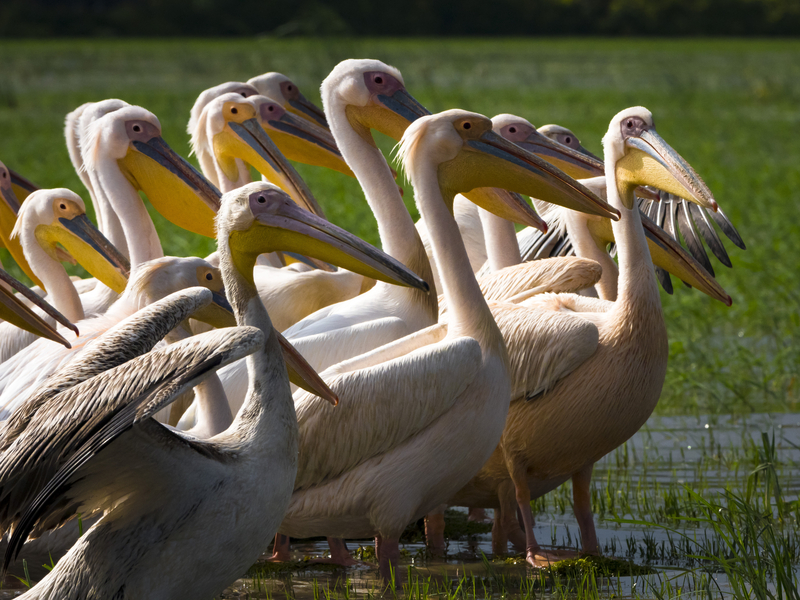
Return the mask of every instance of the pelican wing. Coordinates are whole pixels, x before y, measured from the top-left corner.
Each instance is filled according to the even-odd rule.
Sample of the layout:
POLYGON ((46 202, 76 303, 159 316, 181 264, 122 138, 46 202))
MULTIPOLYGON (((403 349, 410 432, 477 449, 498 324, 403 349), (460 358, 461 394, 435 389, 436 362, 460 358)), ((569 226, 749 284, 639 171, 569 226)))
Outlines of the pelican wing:
POLYGON ((82 470, 94 457, 137 424, 164 429, 163 444, 189 446, 204 454, 207 446, 213 445, 180 436, 148 418, 219 368, 251 353, 264 344, 263 332, 253 327, 236 327, 208 332, 133 359, 54 396, 48 404, 42 407, 0 459, 0 494, 5 528, 15 523, 5 558, 4 568, 19 550, 29 534, 56 527, 74 515, 77 509, 91 511, 109 508, 133 491, 124 472, 127 468, 136 471, 136 457, 128 457, 130 465, 119 464, 116 470, 101 469, 96 481, 82 470))
MULTIPOLYGON (((295 395, 295 402, 301 439, 296 489, 308 488, 345 473, 366 460, 386 452, 413 437, 454 406, 458 398, 470 384, 481 363, 482 355, 479 343, 470 337, 442 340, 374 365, 347 372, 348 365, 362 365, 370 360, 369 354, 335 366, 323 373, 323 378, 341 399, 337 408, 311 394, 295 395), (330 447, 337 447, 337 452, 328 452, 330 447), (335 445, 328 442, 336 437, 335 445)), ((406 349, 410 339, 429 341, 430 328, 375 351, 376 356, 393 353, 393 349, 406 349)))
POLYGON ((562 295, 545 294, 536 297, 538 310, 530 308, 531 300, 522 305, 490 303, 492 313, 503 335, 509 353, 512 399, 523 397, 531 398, 545 392, 594 354, 598 346, 599 336, 597 325, 583 315, 574 313, 558 302, 562 295))
POLYGON ((174 293, 132 315, 104 333, 64 368, 52 374, 30 396, 28 401, 11 414, 0 431, 0 452, 4 452, 24 429, 38 411, 58 393, 151 350, 165 335, 197 310, 211 302, 212 293, 204 288, 194 288, 174 293))

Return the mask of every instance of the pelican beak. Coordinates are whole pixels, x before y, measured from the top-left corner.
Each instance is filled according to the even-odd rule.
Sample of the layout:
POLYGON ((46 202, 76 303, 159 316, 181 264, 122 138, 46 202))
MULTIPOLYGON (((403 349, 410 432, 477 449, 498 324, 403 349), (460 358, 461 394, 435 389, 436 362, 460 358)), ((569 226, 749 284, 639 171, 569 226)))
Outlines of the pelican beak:
POLYGON ((297 172, 266 133, 256 117, 241 122, 229 121, 223 131, 214 137, 214 150, 220 165, 228 178, 234 180, 238 179, 238 173, 233 158, 240 158, 254 167, 271 182, 278 186, 309 211, 324 218, 324 213, 308 187, 297 172))
POLYGON ((13 170, 9 169, 11 180, 11 185, 17 198, 24 200, 29 194, 39 189, 39 187, 34 184, 29 180, 13 170))
MULTIPOLYGON (((582 185, 558 169, 527 151, 512 143, 491 130, 483 133, 479 138, 465 140, 463 148, 456 158, 439 166, 439 182, 455 193, 463 193, 479 187, 499 187, 584 213, 602 216, 618 220, 619 212, 582 185), (448 187, 448 182, 455 187, 448 187)), ((493 208, 483 206, 489 211, 493 208)))
POLYGON ((256 222, 246 231, 233 231, 230 236, 231 248, 235 246, 247 262, 240 265, 238 270, 252 281, 252 267, 258 254, 276 251, 293 252, 315 258, 374 279, 397 285, 412 287, 428 292, 429 288, 427 283, 395 259, 346 231, 315 215, 298 207, 287 195, 273 189, 250 194, 250 206, 256 222))
POLYGON ((52 225, 38 225, 35 234, 39 243, 55 260, 60 261, 68 257, 73 262, 77 260, 90 274, 118 293, 122 293, 125 289, 130 271, 130 262, 113 245, 89 220, 85 213, 70 218, 60 217, 52 225), (57 244, 61 244, 67 251, 68 255, 58 254, 57 244))
POLYGON ((77 327, 53 307, 18 281, 0 269, 0 281, 10 286, 0 285, 0 317, 18 327, 39 336, 63 344, 67 349, 71 347, 68 341, 14 294, 9 288, 17 291, 28 300, 64 326, 74 331, 76 335, 80 335, 77 327))
POLYGON ((283 154, 290 160, 328 168, 338 171, 351 177, 355 177, 341 155, 334 139, 327 127, 320 126, 306 119, 297 117, 281 109, 276 103, 265 103, 260 106, 259 112, 265 129, 283 154))
POLYGON ((584 153, 554 141, 536 131, 521 142, 517 142, 517 145, 553 165, 574 179, 590 178, 604 174, 604 162, 589 153, 584 153))
POLYGON ((220 192, 210 183, 191 165, 171 149, 161 137, 157 135, 145 142, 137 140, 131 142, 131 146, 126 156, 118 161, 123 172, 135 188, 145 193, 152 204, 165 218, 182 228, 211 238, 215 238, 214 219, 220 205, 220 192))
POLYGON ((327 385, 313 368, 292 345, 289 341, 276 330, 274 330, 281 347, 291 383, 330 402, 333 406, 337 406, 339 402, 339 398, 327 385))
POLYGON ((224 287, 217 291, 212 290, 212 302, 206 306, 198 310, 193 314, 193 318, 206 323, 217 328, 233 327, 237 325, 233 310, 225 294, 224 287))
POLYGON ((475 204, 505 219, 533 227, 543 232, 547 231, 547 223, 532 209, 524 198, 518 194, 504 189, 487 187, 474 189, 463 195, 475 204))
MULTIPOLYGON (((730 307, 733 301, 712 275, 708 272, 672 238, 640 211, 640 215, 652 261, 655 266, 662 268, 711 297, 720 301, 730 307)), ((607 244, 615 241, 610 221, 606 219, 593 219, 588 222, 589 230, 600 248, 605 249, 607 244)))
MULTIPOLYGON (((6 178, 0 178, 0 242, 0 247, 6 247, 22 270, 35 284, 45 289, 40 279, 36 277, 26 259, 19 240, 10 236, 16 223, 17 215, 20 209, 20 203, 14 191, 14 176, 10 175, 11 182, 6 178)), ((0 165, 0 172, 2 172, 2 165, 0 165)), ((4 171, 10 173, 10 169, 4 171)))
POLYGON ((403 133, 412 122, 421 117, 431 114, 426 108, 413 98, 404 87, 400 86, 398 81, 398 88, 387 94, 375 94, 368 106, 360 107, 349 105, 345 109, 349 121, 360 135, 370 143, 374 145, 374 141, 369 130, 374 129, 398 141, 402 138, 403 133))
MULTIPOLYGON (((650 185, 683 198, 700 206, 716 212, 718 206, 707 186, 689 164, 657 134, 653 128, 643 129, 639 134, 628 137, 624 140, 629 151, 617 162, 616 169, 618 179, 633 185, 650 185)), ((633 198, 632 194, 626 194, 625 204, 632 203, 628 208, 632 208, 633 198)))
POLYGON ((307 120, 312 121, 318 125, 327 129, 328 124, 323 110, 307 99, 303 94, 298 91, 296 97, 288 101, 288 105, 287 109, 297 115, 307 120))

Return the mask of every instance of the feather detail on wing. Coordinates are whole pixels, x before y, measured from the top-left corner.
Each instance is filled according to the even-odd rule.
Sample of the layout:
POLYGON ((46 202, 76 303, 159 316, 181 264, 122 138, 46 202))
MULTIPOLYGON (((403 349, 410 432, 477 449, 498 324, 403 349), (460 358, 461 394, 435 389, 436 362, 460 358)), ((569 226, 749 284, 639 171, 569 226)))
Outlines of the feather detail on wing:
MULTIPOLYGON (((79 499, 62 497, 71 488, 70 479, 83 465, 135 424, 149 417, 184 391, 194 386, 220 367, 249 354, 264 343, 263 334, 256 328, 238 327, 209 332, 135 358, 51 397, 42 404, 0 459, 0 517, 3 530, 16 523, 8 552, 16 552, 40 519, 38 530, 56 526, 71 516, 79 499)), ((112 477, 122 477, 125 468, 135 468, 136 457, 131 456, 112 477)), ((105 497, 103 506, 91 506, 93 510, 103 509, 121 498, 105 497)), ((190 442, 170 432, 175 441, 190 442)), ((202 451, 203 442, 196 445, 202 451)))
MULTIPOLYGON (((578 315, 550 310, 532 310, 526 307, 508 304, 490 303, 490 308, 505 341, 509 353, 512 399, 530 398, 551 389, 561 379, 578 367, 596 351, 599 340, 598 326, 578 315)), ((548 294, 541 298, 552 298, 557 296, 548 294)))
POLYGON ((322 483, 354 468, 366 460, 386 452, 414 436, 451 408, 473 379, 482 359, 481 347, 474 339, 464 337, 430 344, 397 358, 355 371, 343 372, 347 363, 330 368, 321 375, 340 398, 340 404, 335 409, 326 402, 310 394, 296 395, 295 405, 300 433, 300 454, 295 489, 305 489, 322 483))

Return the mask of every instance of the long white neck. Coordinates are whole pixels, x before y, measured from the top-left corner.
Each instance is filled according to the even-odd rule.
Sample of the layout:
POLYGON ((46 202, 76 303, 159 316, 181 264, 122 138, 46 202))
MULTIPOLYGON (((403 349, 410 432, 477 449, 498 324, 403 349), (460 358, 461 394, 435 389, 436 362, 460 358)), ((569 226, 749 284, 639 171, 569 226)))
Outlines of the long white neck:
POLYGON ((220 182, 217 173, 217 162, 213 154, 207 145, 198 145, 195 150, 195 155, 201 168, 201 171, 206 178, 215 186, 219 189, 221 189, 220 182))
POLYGON ((79 296, 63 265, 49 256, 40 246, 35 236, 34 227, 22 227, 21 232, 21 243, 25 257, 34 273, 41 281, 48 293, 48 300, 61 313, 74 323, 83 319, 85 315, 79 296))
MULTIPOLYGON (((132 267, 154 259, 164 257, 163 251, 157 232, 144 204, 137 191, 120 171, 115 159, 109 157, 101 160, 92 174, 92 182, 95 189, 103 191, 109 207, 121 224, 129 253, 129 257, 132 267)), ((110 236, 110 241, 117 246, 117 240, 110 236)))
POLYGON ((245 279, 234 264, 228 244, 228 232, 219 232, 218 237, 220 262, 225 288, 238 324, 260 328, 265 335, 265 346, 247 357, 248 377, 248 390, 244 403, 235 418, 230 430, 239 436, 248 438, 255 443, 276 445, 285 440, 297 445, 297 424, 287 371, 279 343, 270 319, 253 283, 245 279))
POLYGON ((252 181, 251 173, 248 166, 239 158, 235 159, 238 176, 236 180, 232 180, 227 177, 215 159, 215 167, 219 184, 219 189, 223 194, 243 186, 252 181))
POLYGON ((109 200, 103 190, 92 186, 90 192, 95 210, 98 226, 101 231, 118 250, 130 260, 130 253, 124 230, 120 221, 113 209, 109 200))
POLYGON ((446 203, 452 204, 454 195, 445 200, 438 181, 438 171, 433 165, 426 163, 423 167, 415 170, 414 188, 419 209, 429 228, 431 244, 448 308, 448 337, 465 335, 476 339, 484 346, 502 344, 502 338, 473 272, 457 224, 446 203))
POLYGON ((619 274, 617 297, 614 307, 615 312, 633 312, 646 311, 656 308, 661 315, 660 299, 652 262, 638 210, 634 202, 634 210, 627 209, 623 203, 623 198, 627 198, 629 203, 633 202, 634 185, 618 183, 615 170, 616 166, 612 161, 606 160, 605 168, 607 188, 607 202, 621 212, 621 219, 616 222, 612 221, 612 227, 618 250, 619 274))
POLYGON ((507 267, 516 265, 522 262, 521 256, 513 223, 483 209, 478 208, 485 240, 488 262, 492 273, 507 267))
POLYGON ((588 216, 568 209, 562 209, 567 231, 571 240, 577 256, 594 260, 600 264, 602 269, 601 277, 596 287, 599 297, 604 300, 615 301, 617 297, 619 271, 617 265, 605 248, 600 248, 588 228, 588 216))
POLYGON ((377 147, 361 137, 348 120, 344 106, 341 102, 334 101, 326 103, 327 117, 331 131, 346 162, 356 176, 363 190, 368 203, 376 218, 383 251, 410 267, 409 260, 415 259, 420 251, 424 254, 424 248, 409 213, 404 204, 391 171, 383 155, 377 147))

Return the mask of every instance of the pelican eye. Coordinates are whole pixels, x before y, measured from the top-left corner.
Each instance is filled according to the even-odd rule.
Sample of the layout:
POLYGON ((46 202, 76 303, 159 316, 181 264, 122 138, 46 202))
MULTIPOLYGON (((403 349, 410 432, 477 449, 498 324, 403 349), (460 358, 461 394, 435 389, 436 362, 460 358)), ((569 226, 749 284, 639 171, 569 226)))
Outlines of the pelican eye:
POLYGON ((376 76, 374 80, 378 85, 383 84, 383 78, 380 76, 376 76))
POLYGON ((267 110, 270 112, 274 112, 274 106, 270 105, 269 105, 267 110))
POLYGON ((7 173, 8 172, 4 171, 2 173, 2 178, 7 178, 7 173))
POLYGON ((238 114, 238 109, 234 107, 232 108, 231 109, 231 113, 234 114, 238 114))
POLYGON ((137 124, 138 125, 133 125, 133 127, 132 128, 134 132, 141 132, 141 127, 137 124))
POLYGON ((207 272, 205 276, 206 280, 211 281, 213 280, 213 275, 209 272, 208 274, 207 272))
POLYGON ((462 124, 463 129, 467 130, 471 128, 471 124, 470 122, 466 122, 462 124))
POLYGON ((289 91, 293 91, 293 87, 291 84, 287 86, 287 90, 289 91))
POLYGON ((257 202, 261 204, 265 204, 266 203, 266 199, 265 196, 261 195, 257 197, 257 202))
POLYGON ((633 126, 633 122, 632 120, 628 120, 626 124, 626 125, 628 128, 632 128, 633 126))
POLYGON ((513 126, 509 128, 509 132, 513 134, 514 133, 516 133, 516 127, 513 127, 513 126))
POLYGON ((61 203, 59 206, 60 209, 62 210, 66 210, 67 207, 66 206, 64 203, 61 203))
POLYGON ((572 141, 570 137, 568 136, 565 141, 566 144, 570 144, 571 142, 572 141))

